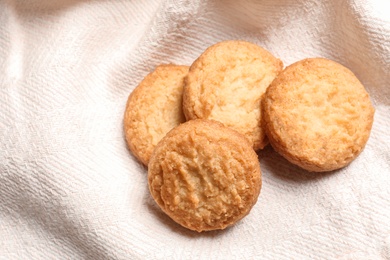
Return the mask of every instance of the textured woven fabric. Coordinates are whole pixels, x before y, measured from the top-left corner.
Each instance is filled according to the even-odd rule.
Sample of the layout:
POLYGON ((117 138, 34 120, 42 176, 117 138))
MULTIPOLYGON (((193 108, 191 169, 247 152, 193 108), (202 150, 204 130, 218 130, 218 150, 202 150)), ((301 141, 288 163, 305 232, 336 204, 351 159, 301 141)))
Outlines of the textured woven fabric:
POLYGON ((390 259, 390 10, 388 1, 376 0, 315 1, 311 0, 254 0, 232 1, 168 0, 164 1, 114 0, 0 0, 0 259, 184 259, 188 258, 227 259, 390 259), (366 87, 376 108, 375 119, 370 139, 361 155, 349 166, 336 172, 319 174, 306 172, 288 163, 269 147, 259 153, 263 177, 263 187, 258 202, 246 218, 228 230, 198 234, 180 227, 161 212, 149 195, 145 168, 137 162, 126 147, 122 123, 127 97, 141 79, 157 65, 163 63, 190 65, 205 48, 219 41, 228 39, 248 40, 263 46, 288 65, 303 58, 320 56, 336 60, 351 69, 366 87))

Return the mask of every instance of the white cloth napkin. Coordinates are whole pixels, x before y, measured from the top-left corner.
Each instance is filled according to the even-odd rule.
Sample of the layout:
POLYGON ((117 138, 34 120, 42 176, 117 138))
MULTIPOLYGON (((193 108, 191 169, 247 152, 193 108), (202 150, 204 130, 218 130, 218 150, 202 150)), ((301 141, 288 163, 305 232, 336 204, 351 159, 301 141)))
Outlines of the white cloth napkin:
POLYGON ((252 0, 240 1, 208 0, 171 0, 161 1, 121 0, 0 0, 0 259, 7 259, 248 259, 390 259, 390 4, 385 0, 316 1, 312 0, 252 0), (259 153, 263 179, 263 187, 258 202, 246 218, 228 230, 198 234, 180 227, 161 212, 149 195, 145 168, 138 163, 126 147, 122 125, 125 104, 129 94, 143 77, 160 63, 190 64, 207 47, 219 41, 228 39, 248 40, 263 46, 288 65, 303 58, 320 56, 336 60, 352 70, 366 87, 376 108, 375 119, 370 139, 361 155, 348 167, 332 173, 317 174, 306 172, 288 163, 269 147, 259 153))

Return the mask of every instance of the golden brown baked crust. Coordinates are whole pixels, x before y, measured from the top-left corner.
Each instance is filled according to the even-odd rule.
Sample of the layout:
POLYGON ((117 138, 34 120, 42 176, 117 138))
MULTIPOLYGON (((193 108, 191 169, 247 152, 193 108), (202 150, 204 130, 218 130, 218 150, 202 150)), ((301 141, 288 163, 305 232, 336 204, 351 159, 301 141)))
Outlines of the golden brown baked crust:
POLYGON ((261 175, 259 162, 257 156, 248 140, 237 132, 224 126, 220 122, 199 119, 189 121, 175 128, 167 134, 157 146, 150 160, 148 167, 148 180, 150 193, 161 209, 175 221, 185 227, 199 232, 209 230, 223 229, 235 223, 247 215, 257 200, 261 187, 261 175))
POLYGON ((185 121, 184 115, 182 111, 182 94, 184 82, 184 78, 188 71, 188 66, 171 65, 161 65, 148 75, 142 81, 129 96, 124 117, 124 127, 127 143, 132 152, 143 164, 147 165, 154 148, 161 139, 174 127, 185 121))
POLYGON ((297 62, 287 67, 273 82, 267 90, 262 103, 264 126, 270 142, 274 149, 291 162, 309 171, 330 171, 344 167, 357 157, 364 147, 369 137, 373 121, 374 111, 369 96, 364 87, 350 70, 335 62, 322 58, 312 58, 297 62))
POLYGON ((252 43, 241 41, 225 41, 216 44, 208 48, 191 66, 187 77, 186 77, 183 95, 183 110, 187 120, 200 118, 216 120, 222 123, 226 126, 231 127, 247 137, 252 144, 255 150, 263 148, 268 142, 261 125, 261 111, 260 106, 261 98, 266 89, 283 67, 282 62, 267 51, 260 47, 252 43))

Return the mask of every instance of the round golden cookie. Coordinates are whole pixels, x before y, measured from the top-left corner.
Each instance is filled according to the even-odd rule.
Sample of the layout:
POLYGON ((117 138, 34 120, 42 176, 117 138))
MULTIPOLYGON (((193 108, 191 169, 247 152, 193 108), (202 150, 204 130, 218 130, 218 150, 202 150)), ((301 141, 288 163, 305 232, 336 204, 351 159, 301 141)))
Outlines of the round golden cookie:
POLYGON ((312 58, 297 62, 287 67, 273 82, 267 90, 263 102, 264 126, 270 142, 274 149, 291 162, 309 171, 330 171, 344 167, 357 157, 364 147, 369 137, 373 121, 374 111, 369 96, 364 87, 350 70, 333 61, 322 58, 312 58))
POLYGON ((174 221, 187 228, 198 232, 210 230, 223 229, 235 223, 247 215, 257 200, 261 187, 261 177, 260 166, 257 155, 246 138, 237 132, 215 121, 198 119, 189 121, 175 128, 167 134, 157 146, 150 160, 148 174, 149 189, 153 198, 164 212, 171 217, 174 221))
POLYGON ((266 89, 272 81, 283 68, 282 62, 267 51, 255 44, 243 41, 225 41, 216 44, 210 47, 191 65, 185 84, 183 95, 183 110, 187 120, 199 118, 216 120, 246 136, 252 144, 255 150, 261 149, 268 143, 265 134, 261 125, 261 99, 266 89))
POLYGON ((182 94, 184 82, 184 78, 188 71, 188 66, 170 65, 160 65, 152 72, 144 78, 142 82, 138 85, 130 95, 128 99, 124 119, 124 128, 127 142, 129 147, 132 152, 143 164, 147 165, 154 149, 158 142, 174 127, 185 121, 184 115, 182 111, 182 94))

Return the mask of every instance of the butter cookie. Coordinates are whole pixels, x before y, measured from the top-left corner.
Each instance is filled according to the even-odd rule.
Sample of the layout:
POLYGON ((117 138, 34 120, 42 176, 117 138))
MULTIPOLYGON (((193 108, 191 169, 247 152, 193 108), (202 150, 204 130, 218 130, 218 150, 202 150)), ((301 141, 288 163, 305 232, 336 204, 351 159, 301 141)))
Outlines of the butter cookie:
POLYGON ((295 63, 287 67, 284 71, 280 73, 267 90, 262 103, 263 107, 263 124, 270 142, 274 149, 291 162, 307 170, 316 172, 329 171, 341 168, 347 165, 360 154, 368 140, 373 122, 374 110, 369 95, 362 84, 350 70, 340 64, 324 58, 309 58, 295 63))
POLYGON ((148 181, 150 193, 161 209, 176 222, 185 227, 199 232, 204 231, 222 229, 234 224, 248 214, 256 202, 261 188, 261 175, 260 166, 257 155, 253 149, 251 143, 242 135, 216 121, 198 119, 189 121, 171 130, 156 147, 149 162, 148 173, 148 181))
POLYGON ((283 63, 266 50, 255 44, 243 41, 224 41, 209 47, 191 66, 185 84, 183 95, 183 110, 187 120, 196 119, 207 119, 219 121, 225 125, 234 129, 248 138, 255 150, 261 149, 268 143, 261 124, 261 99, 268 86, 283 68, 283 63))
POLYGON ((156 145, 165 135, 169 131, 181 123, 185 122, 185 117, 182 110, 182 95, 184 82, 184 78, 187 74, 188 70, 188 66, 170 65, 158 65, 154 71, 147 75, 139 85, 134 90, 130 95, 127 102, 124 119, 124 126, 125 134, 128 146, 132 152, 144 165, 148 164, 151 155, 156 145))

